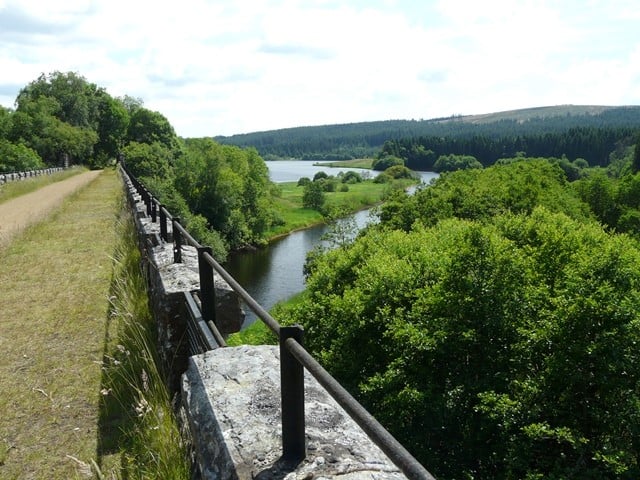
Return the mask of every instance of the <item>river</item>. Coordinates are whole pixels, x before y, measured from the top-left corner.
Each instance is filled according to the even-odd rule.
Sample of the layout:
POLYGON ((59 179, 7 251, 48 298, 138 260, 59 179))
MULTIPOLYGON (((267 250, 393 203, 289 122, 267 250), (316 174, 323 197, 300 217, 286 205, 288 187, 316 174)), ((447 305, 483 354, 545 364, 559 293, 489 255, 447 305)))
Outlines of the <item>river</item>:
MULTIPOLYGON (((266 247, 256 251, 235 253, 230 256, 224 267, 243 287, 251 296, 267 310, 271 309, 276 303, 287 299, 304 290, 304 282, 303 267, 307 253, 319 244, 328 227, 323 224, 306 229, 294 232, 271 243, 266 247)), ((373 176, 378 172, 349 168, 334 168, 315 166, 310 161, 277 161, 266 163, 269 168, 271 180, 277 183, 295 181, 302 177, 313 178, 316 172, 323 170, 332 175, 341 171, 357 170, 373 176)), ((364 227, 371 219, 370 210, 363 210, 351 216, 347 221, 353 220, 358 229, 364 227)), ((246 327, 255 321, 255 315, 250 309, 245 308, 247 314, 244 325, 246 327)), ((426 183, 439 175, 433 172, 418 172, 426 183)))

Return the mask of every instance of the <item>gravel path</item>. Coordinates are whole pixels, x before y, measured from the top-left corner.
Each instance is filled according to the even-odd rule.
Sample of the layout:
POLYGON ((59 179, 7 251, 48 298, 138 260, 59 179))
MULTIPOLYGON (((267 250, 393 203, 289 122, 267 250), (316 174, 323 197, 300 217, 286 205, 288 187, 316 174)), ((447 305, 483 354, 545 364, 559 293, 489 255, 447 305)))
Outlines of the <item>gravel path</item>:
POLYGON ((48 185, 36 191, 21 196, 0 204, 0 248, 6 246, 12 238, 28 227, 47 217, 55 208, 59 206, 66 197, 75 192, 95 179, 102 172, 95 170, 76 175, 65 180, 48 185))

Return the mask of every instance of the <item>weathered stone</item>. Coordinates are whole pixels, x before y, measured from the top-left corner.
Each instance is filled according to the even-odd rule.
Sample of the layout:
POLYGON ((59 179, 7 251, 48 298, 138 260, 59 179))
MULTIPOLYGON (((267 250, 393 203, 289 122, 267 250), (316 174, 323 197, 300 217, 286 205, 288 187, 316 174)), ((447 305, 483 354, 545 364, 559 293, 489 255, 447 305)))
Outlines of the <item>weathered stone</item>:
POLYGON ((183 401, 202 478, 219 480, 232 479, 283 479, 292 480, 334 478, 355 480, 366 479, 394 479, 405 478, 391 462, 361 429, 309 374, 305 371, 305 395, 307 458, 296 467, 288 467, 279 461, 282 453, 281 434, 279 348, 270 346, 244 346, 216 350, 191 357, 182 383, 183 401))
MULTIPOLYGON (((197 254, 196 248, 186 245, 182 247, 182 263, 174 263, 173 244, 163 242, 160 237, 160 222, 152 222, 145 205, 130 184, 127 189, 130 207, 133 208, 139 247, 143 258, 142 265, 148 282, 151 307, 156 323, 160 358, 169 373, 169 386, 173 392, 178 391, 180 384, 180 376, 186 369, 189 352, 186 333, 188 316, 185 305, 185 294, 199 290, 199 280, 197 254)), ((216 300, 216 324, 221 334, 226 335, 239 331, 245 316, 238 296, 224 280, 217 275, 213 275, 216 300)))

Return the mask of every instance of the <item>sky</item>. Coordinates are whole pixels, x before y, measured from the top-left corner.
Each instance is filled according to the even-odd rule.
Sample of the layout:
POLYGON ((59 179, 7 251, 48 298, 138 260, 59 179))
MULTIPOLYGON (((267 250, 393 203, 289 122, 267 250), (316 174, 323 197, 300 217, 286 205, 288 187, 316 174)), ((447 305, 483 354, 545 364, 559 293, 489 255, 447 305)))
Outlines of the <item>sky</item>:
POLYGON ((250 0, 0 0, 0 105, 12 108, 19 90, 45 73, 73 71, 116 97, 127 95, 142 99, 145 107, 164 114, 181 137, 228 135, 293 127, 397 119, 425 119, 555 105, 640 105, 640 4, 635 0, 250 0))

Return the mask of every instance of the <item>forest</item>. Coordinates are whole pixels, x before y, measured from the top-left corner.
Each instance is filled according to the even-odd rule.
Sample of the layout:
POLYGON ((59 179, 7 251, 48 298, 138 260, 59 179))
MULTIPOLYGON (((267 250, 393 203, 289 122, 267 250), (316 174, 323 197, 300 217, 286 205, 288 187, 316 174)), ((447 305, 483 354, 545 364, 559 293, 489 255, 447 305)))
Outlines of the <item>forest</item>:
MULTIPOLYGON (((630 128, 640 128, 640 106, 618 107, 568 106, 545 107, 477 116, 458 116, 425 120, 392 120, 335 125, 300 127, 214 138, 220 143, 255 147, 265 160, 271 160, 292 158, 307 160, 336 160, 377 156, 385 142, 390 142, 389 149, 397 140, 410 154, 414 145, 419 145, 418 139, 445 139, 446 145, 441 149, 426 145, 425 150, 431 149, 438 155, 451 146, 455 147, 446 153, 469 154, 477 157, 485 166, 502 157, 508 157, 521 150, 532 156, 552 156, 561 157, 563 153, 571 159, 579 157, 587 159, 590 164, 600 164, 611 150, 616 141, 625 138, 630 128), (593 154, 585 143, 588 139, 580 139, 582 146, 572 146, 573 136, 586 136, 601 129, 606 129, 593 154), (551 138, 546 147, 542 148, 539 143, 545 141, 545 136, 560 137, 573 128, 578 131, 565 138, 551 138), (572 147, 571 151, 562 151, 566 147, 572 147), (469 143, 474 136, 479 140, 469 143)), ((409 167, 418 170, 429 164, 416 162, 416 157, 407 157, 409 167)), ((400 154, 396 150, 389 152, 395 155, 400 154)))

